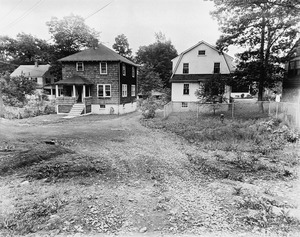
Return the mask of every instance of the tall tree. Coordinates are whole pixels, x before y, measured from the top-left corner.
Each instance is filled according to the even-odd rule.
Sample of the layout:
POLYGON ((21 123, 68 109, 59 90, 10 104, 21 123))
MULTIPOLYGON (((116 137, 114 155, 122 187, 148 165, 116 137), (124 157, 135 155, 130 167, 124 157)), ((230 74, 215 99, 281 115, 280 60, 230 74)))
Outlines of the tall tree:
POLYGON ((36 61, 39 61, 41 63, 49 63, 54 51, 53 47, 44 40, 38 38, 29 34, 19 33, 15 39, 7 36, 0 36, 0 46, 1 64, 0 69, 3 75, 7 71, 11 72, 17 66, 23 64, 32 64, 36 61))
POLYGON ((147 64, 149 68, 153 68, 154 72, 158 73, 163 82, 163 87, 170 87, 169 79, 170 79, 172 71, 172 66, 171 59, 175 58, 178 54, 176 49, 172 44, 170 40, 166 40, 165 36, 161 33, 156 33, 156 42, 147 46, 142 46, 138 49, 136 59, 138 63, 143 65, 147 64))
POLYGON ((129 59, 132 59, 132 50, 129 46, 128 40, 126 36, 124 34, 120 34, 122 35, 118 35, 115 39, 115 42, 112 47, 113 47, 114 50, 116 50, 116 52, 122 56, 123 56, 129 59))
POLYGON ((158 73, 154 71, 152 67, 146 64, 138 68, 139 81, 138 86, 138 91, 144 95, 151 94, 149 93, 153 90, 160 91, 163 89, 163 83, 158 73))
POLYGON ((57 60, 61 58, 78 52, 83 49, 90 47, 96 47, 98 44, 98 39, 99 33, 85 24, 84 18, 72 14, 69 16, 63 17, 63 19, 59 19, 56 17, 52 17, 50 21, 46 23, 49 29, 50 34, 51 34, 54 41, 54 45, 55 51, 52 58, 52 65, 50 71, 59 81, 62 77, 61 72, 61 64, 57 60))
POLYGON ((275 80, 282 78, 282 71, 281 67, 282 59, 295 41, 298 31, 300 16, 300 0, 212 0, 215 4, 216 10, 212 12, 213 16, 218 20, 222 34, 217 44, 221 50, 226 50, 229 45, 236 45, 244 47, 247 50, 239 55, 240 62, 237 73, 235 78, 242 82, 245 78, 250 81, 256 81, 258 84, 258 100, 262 101, 264 88, 269 87, 274 84, 275 80))
POLYGON ((85 24, 84 18, 71 14, 70 16, 66 16, 60 20, 56 17, 52 17, 50 21, 45 23, 47 26, 57 48, 63 54, 68 55, 79 51, 85 48, 89 47, 93 47, 98 44, 98 39, 99 33, 85 24))

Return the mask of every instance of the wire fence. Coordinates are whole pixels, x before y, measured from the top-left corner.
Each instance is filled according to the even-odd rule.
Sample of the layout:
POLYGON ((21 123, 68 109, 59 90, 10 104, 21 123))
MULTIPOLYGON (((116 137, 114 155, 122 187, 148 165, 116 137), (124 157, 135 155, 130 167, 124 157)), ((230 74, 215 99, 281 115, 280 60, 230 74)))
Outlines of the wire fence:
POLYGON ((231 103, 218 103, 214 104, 210 103, 205 104, 201 104, 194 102, 171 102, 164 106, 164 117, 166 118, 173 112, 183 112, 196 111, 197 117, 198 118, 202 116, 221 116, 221 114, 224 118, 241 119, 254 119, 273 116, 272 117, 280 119, 286 122, 290 125, 295 126, 300 128, 300 104, 298 103, 277 102, 271 101, 242 101, 231 103))

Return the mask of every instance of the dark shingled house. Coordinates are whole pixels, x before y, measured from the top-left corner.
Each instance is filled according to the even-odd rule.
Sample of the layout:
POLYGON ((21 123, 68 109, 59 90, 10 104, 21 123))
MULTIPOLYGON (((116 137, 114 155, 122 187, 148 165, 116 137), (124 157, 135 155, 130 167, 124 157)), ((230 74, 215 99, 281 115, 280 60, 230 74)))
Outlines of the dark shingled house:
POLYGON ((121 114, 131 112, 136 110, 137 85, 137 64, 118 54, 104 45, 100 45, 96 48, 88 49, 61 59, 58 61, 62 62, 62 74, 63 80, 56 82, 56 95, 57 113, 69 113, 70 117, 86 113, 105 114, 121 114), (63 89, 58 90, 59 86, 63 89))

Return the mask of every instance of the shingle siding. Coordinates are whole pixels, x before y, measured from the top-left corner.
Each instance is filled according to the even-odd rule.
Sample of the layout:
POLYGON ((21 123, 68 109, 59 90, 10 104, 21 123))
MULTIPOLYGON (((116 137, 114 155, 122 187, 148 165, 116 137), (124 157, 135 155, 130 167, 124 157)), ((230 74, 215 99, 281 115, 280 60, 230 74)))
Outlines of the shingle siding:
POLYGON ((94 83, 91 87, 92 104, 103 104, 107 103, 114 104, 119 104, 119 68, 120 62, 107 62, 107 74, 100 74, 100 62, 84 62, 84 71, 76 71, 76 62, 63 62, 64 65, 62 71, 63 78, 68 78, 75 74, 82 76, 94 83), (97 93, 97 84, 111 84, 111 97, 103 98, 98 98, 97 93))
POLYGON ((134 66, 123 63, 121 63, 120 66, 120 70, 121 74, 120 79, 120 104, 122 104, 134 102, 136 101, 136 96, 131 96, 131 86, 134 85, 136 86, 136 95, 137 93, 137 69, 138 68, 134 67, 135 73, 134 77, 132 77, 132 69, 133 67, 134 66), (126 84, 127 86, 127 97, 122 97, 122 84, 126 84), (124 76, 123 77, 122 70, 122 65, 125 65, 126 67, 126 75, 124 76))

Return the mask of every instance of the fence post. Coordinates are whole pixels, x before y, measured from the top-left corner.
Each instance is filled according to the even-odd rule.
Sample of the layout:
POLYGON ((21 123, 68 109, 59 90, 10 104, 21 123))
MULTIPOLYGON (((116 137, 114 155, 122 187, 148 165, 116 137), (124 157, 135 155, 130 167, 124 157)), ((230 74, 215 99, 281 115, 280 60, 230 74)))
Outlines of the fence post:
POLYGON ((275 117, 277 120, 278 116, 278 102, 276 102, 276 113, 275 117))
POLYGON ((196 104, 197 108, 197 115, 196 116, 198 121, 199 115, 199 106, 200 105, 196 104))
POLYGON ((270 117, 271 113, 271 101, 269 99, 269 105, 268 114, 270 117))
POLYGON ((234 103, 232 103, 232 118, 234 118, 234 103))

